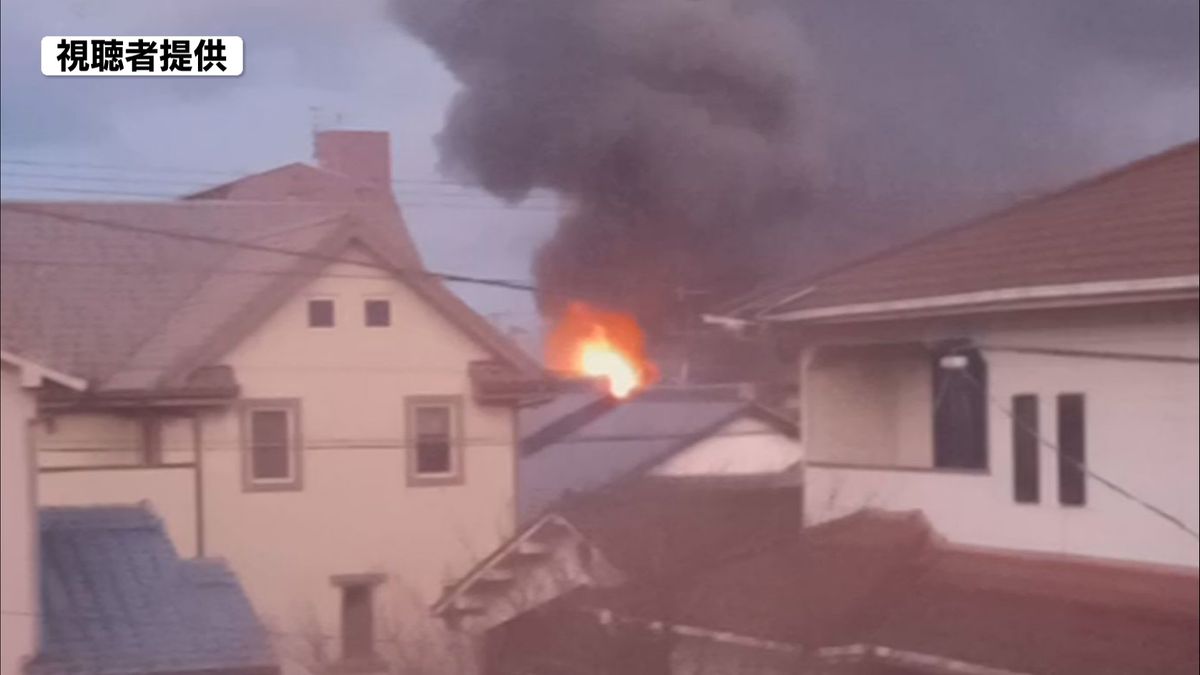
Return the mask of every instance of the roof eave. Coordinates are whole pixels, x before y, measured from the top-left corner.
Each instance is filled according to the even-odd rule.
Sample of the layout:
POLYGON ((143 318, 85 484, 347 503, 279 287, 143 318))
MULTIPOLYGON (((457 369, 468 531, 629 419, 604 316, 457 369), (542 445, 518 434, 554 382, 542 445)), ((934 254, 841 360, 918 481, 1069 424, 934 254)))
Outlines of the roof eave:
POLYGON ((4 349, 0 354, 0 360, 17 368, 21 375, 22 386, 28 388, 41 387, 44 381, 49 381, 75 391, 81 392, 87 388, 88 384, 85 379, 67 374, 45 366, 4 349))
POLYGON ((1128 280, 1102 281, 989 290, 947 295, 911 298, 802 309, 763 316, 761 320, 770 323, 839 323, 939 316, 960 314, 1074 307, 1141 302, 1169 301, 1197 297, 1200 286, 1200 275, 1178 276, 1128 280))

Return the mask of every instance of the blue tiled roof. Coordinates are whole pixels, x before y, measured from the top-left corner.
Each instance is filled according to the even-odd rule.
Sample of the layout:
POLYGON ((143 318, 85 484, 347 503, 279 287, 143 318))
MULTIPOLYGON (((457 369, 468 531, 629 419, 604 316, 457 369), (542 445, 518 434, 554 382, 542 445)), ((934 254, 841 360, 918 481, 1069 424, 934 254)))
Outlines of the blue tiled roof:
POLYGON ((233 573, 218 560, 183 560, 178 556, 158 517, 142 506, 44 507, 40 512, 42 636, 41 649, 27 670, 32 674, 125 675, 135 673, 178 673, 202 671, 215 673, 266 674, 279 672, 267 635, 233 573))

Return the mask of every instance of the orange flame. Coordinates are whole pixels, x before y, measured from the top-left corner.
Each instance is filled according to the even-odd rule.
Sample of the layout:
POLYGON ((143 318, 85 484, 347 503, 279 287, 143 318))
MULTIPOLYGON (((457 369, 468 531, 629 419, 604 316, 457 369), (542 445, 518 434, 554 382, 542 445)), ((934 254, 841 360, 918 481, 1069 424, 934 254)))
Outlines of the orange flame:
POLYGON ((645 338, 635 319, 627 315, 598 309, 581 302, 572 302, 559 320, 547 341, 547 362, 552 369, 589 377, 606 379, 610 395, 620 399, 626 398, 639 388, 651 383, 657 376, 656 367, 645 357, 645 338))

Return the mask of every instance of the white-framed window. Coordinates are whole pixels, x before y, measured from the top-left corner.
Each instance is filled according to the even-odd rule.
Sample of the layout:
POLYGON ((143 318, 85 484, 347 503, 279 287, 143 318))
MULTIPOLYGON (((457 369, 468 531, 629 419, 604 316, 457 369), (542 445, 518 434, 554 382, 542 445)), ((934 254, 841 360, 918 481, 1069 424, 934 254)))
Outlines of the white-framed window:
POLYGON ((298 399, 257 399, 244 401, 241 405, 241 421, 243 464, 243 485, 246 490, 294 490, 301 488, 300 403, 298 399))
POLYGON ((462 483, 463 477, 462 398, 457 396, 420 396, 406 398, 406 414, 408 449, 407 472, 410 485, 444 485, 462 483))

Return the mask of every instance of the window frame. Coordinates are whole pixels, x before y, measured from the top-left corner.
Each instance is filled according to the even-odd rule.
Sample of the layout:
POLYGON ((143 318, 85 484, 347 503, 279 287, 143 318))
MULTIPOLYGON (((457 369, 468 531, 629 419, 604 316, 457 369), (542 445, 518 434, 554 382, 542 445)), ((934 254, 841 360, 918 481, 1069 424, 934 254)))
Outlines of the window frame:
POLYGON ((335 328, 337 325, 337 311, 335 299, 331 297, 321 296, 308 297, 306 303, 306 328, 313 328, 322 329, 335 328), (313 304, 319 302, 328 303, 330 308, 329 325, 313 323, 313 304))
POLYGON ((408 485, 413 487, 459 485, 465 482, 464 454, 463 449, 464 440, 463 397, 459 395, 443 395, 439 396, 424 395, 405 397, 405 437, 407 445, 406 460, 406 472, 408 485), (450 438, 449 449, 450 471, 434 473, 418 471, 418 441, 416 423, 417 410, 423 408, 447 408, 450 412, 450 438))
POLYGON ((243 492, 280 491, 297 491, 303 488, 303 445, 301 431, 301 401, 297 398, 242 399, 238 405, 241 441, 243 492), (289 435, 289 445, 288 449, 290 476, 282 479, 268 478, 256 478, 254 474, 254 459, 252 429, 252 418, 254 413, 262 411, 283 411, 287 416, 289 435))
POLYGON ((391 298, 387 297, 368 297, 363 298, 363 325, 367 328, 390 328, 393 324, 393 315, 391 298), (386 308, 386 323, 378 324, 371 323, 371 317, 369 308, 373 303, 383 303, 386 308))

